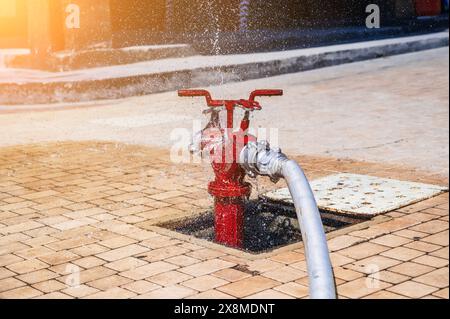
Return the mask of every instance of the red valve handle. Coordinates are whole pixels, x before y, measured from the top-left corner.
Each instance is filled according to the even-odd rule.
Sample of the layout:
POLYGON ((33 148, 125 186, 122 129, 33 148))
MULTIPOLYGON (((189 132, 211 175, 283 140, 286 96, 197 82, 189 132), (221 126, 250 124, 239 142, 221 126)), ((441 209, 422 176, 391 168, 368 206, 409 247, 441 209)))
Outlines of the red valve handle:
POLYGON ((218 100, 213 100, 210 93, 206 90, 178 90, 178 96, 183 97, 205 97, 208 106, 213 107, 221 107, 228 103, 230 105, 236 104, 242 106, 247 109, 260 110, 261 106, 255 101, 256 97, 263 96, 283 96, 283 90, 256 90, 251 93, 249 100, 230 101, 218 100))
POLYGON ((213 100, 210 93, 208 91, 204 90, 179 90, 178 92, 178 96, 181 97, 205 97, 206 99, 207 105, 211 107, 218 107, 222 106, 226 103, 225 102, 220 100, 213 100))
POLYGON ((261 96, 281 96, 284 94, 283 90, 256 90, 252 92, 249 99, 250 101, 254 101, 256 97, 261 96))

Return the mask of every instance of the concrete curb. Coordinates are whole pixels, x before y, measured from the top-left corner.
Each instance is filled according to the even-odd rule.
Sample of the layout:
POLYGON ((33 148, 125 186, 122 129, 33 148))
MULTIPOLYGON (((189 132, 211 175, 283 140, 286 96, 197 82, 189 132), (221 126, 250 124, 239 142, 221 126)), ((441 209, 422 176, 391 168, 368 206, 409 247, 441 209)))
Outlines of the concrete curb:
MULTIPOLYGON (((52 76, 47 80, 43 77, 37 77, 32 80, 13 83, 0 81, 0 104, 8 105, 21 104, 39 104, 69 102, 79 102, 106 99, 114 99, 170 91, 182 88, 216 85, 224 83, 242 81, 279 75, 304 71, 331 66, 442 47, 450 45, 448 32, 441 32, 427 35, 357 43, 273 53, 261 53, 252 55, 254 61, 249 62, 249 55, 243 55, 215 57, 216 62, 198 66, 182 67, 186 65, 190 66, 189 58, 185 58, 183 63, 176 64, 177 59, 171 59, 171 68, 161 68, 149 67, 147 74, 143 64, 143 71, 136 74, 128 74, 122 69, 119 75, 107 77, 104 68, 101 76, 87 76, 86 80, 80 79, 80 73, 73 77, 67 76, 52 76)), ((212 58, 210 57, 194 57, 198 60, 212 58)), ((93 73, 94 69, 85 71, 93 73)))

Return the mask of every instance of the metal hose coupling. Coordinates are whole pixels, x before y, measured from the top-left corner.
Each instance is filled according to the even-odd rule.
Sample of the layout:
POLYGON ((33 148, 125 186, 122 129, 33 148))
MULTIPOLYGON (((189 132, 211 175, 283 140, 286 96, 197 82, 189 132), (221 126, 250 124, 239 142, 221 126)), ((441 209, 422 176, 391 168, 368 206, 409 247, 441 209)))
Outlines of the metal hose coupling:
POLYGON ((283 169, 283 164, 289 160, 285 154, 283 154, 280 148, 275 148, 271 149, 270 144, 266 141, 261 141, 257 142, 249 142, 247 146, 240 152, 240 165, 252 179, 257 176, 269 176, 272 182, 277 183, 283 176, 282 167, 283 169))

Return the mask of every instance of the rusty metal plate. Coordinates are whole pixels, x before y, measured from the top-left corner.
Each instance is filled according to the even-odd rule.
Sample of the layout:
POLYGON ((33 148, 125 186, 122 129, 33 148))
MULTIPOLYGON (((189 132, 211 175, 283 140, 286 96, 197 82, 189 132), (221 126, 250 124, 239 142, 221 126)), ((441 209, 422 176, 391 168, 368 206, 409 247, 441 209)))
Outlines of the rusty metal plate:
MULTIPOLYGON (((313 190, 320 209, 348 215, 353 215, 366 216, 370 217, 393 211, 398 209, 430 198, 449 190, 447 187, 418 183, 382 178, 364 175, 348 174, 337 174, 318 179, 311 182, 311 186, 313 190)), ((283 202, 292 205, 293 203, 288 189, 285 188, 263 194, 261 197, 273 202, 283 202)))

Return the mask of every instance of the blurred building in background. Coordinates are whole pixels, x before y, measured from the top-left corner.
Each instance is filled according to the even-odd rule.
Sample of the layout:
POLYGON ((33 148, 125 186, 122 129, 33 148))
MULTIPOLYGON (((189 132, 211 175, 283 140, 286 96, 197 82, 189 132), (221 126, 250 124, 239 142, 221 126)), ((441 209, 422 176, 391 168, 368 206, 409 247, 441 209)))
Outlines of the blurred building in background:
POLYGON ((197 51, 212 53, 224 53, 281 48, 311 44, 319 38, 316 34, 330 29, 343 30, 332 35, 339 41, 339 36, 357 28, 364 29, 367 16, 366 9, 367 5, 373 3, 380 7, 383 28, 410 25, 418 15, 439 15, 443 10, 442 0, 374 0, 370 1, 350 0, 329 0, 325 1, 309 0, 109 0, 0 0, 0 49, 9 48, 29 48, 31 53, 21 59, 16 59, 14 63, 41 68, 50 68, 50 57, 56 52, 63 52, 67 55, 96 50, 112 50, 125 47, 174 44, 181 43, 193 45, 197 51))

